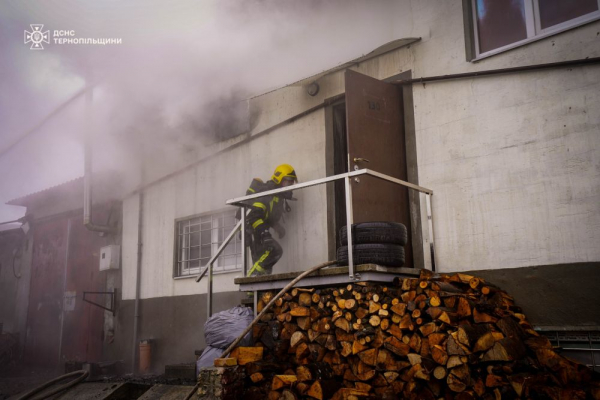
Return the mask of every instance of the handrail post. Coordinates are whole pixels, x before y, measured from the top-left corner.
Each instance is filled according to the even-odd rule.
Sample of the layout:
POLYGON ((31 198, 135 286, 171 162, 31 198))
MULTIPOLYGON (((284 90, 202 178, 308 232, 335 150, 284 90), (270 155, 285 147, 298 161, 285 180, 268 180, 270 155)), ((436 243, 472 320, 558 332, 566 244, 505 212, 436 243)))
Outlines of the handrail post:
POLYGON ((433 222, 432 195, 426 192, 426 207, 428 223, 429 238, 430 244, 431 268, 434 273, 436 271, 435 258, 434 231, 433 233, 433 222))
POLYGON ((246 258, 247 254, 246 247, 246 236, 245 232, 246 222, 246 207, 242 205, 241 214, 241 261, 242 265, 243 277, 246 277, 247 273, 247 265, 246 258))
POLYGON ((345 186, 346 208, 347 235, 348 261, 349 275, 350 279, 355 279, 354 269, 353 248, 353 237, 352 230, 353 220, 352 199, 352 195, 350 181, 350 177, 346 175, 345 180, 345 186))
POLYGON ((210 262, 207 267, 208 268, 207 289, 207 318, 210 318, 212 315, 212 306, 213 298, 212 300, 213 292, 213 266, 212 262, 210 262))

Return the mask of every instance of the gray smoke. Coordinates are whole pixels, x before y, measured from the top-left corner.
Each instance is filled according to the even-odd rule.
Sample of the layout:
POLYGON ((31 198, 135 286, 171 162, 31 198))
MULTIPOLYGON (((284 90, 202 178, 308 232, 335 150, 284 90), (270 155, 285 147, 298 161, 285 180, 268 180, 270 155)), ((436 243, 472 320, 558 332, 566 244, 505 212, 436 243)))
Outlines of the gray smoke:
MULTIPOLYGON (((330 68, 365 53, 395 38, 392 12, 399 11, 395 1, 342 0, 328 1, 305 0, 301 1, 262 0, 246 1, 148 0, 116 1, 68 0, 3 0, 0 4, 0 185, 0 203, 83 175, 83 139, 85 131, 94 134, 95 170, 119 170, 129 189, 138 183, 140 162, 144 159, 158 160, 166 173, 193 159, 202 146, 237 135, 248 128, 246 99, 330 68), (47 30, 74 30, 77 37, 122 38, 123 44, 101 46, 48 44, 43 51, 32 51, 23 41, 23 31, 32 23, 42 23, 47 30), (92 126, 82 96, 36 130, 30 130, 54 109, 90 83, 95 83, 92 126)), ((0 221, 22 215, 23 210, 0 205, 0 221)))

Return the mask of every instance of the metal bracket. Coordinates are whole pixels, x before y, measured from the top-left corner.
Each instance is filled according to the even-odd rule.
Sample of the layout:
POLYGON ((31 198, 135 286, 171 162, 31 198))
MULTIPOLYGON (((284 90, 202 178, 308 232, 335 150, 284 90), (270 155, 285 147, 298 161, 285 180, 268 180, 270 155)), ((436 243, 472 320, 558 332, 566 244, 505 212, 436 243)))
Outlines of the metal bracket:
POLYGON ((115 287, 112 292, 83 292, 83 301, 91 304, 101 308, 108 311, 112 312, 113 316, 115 315, 115 311, 116 297, 117 290, 115 287), (86 295, 88 295, 89 294, 98 294, 107 295, 111 296, 111 303, 110 308, 105 307, 105 306, 90 300, 86 299, 86 295))

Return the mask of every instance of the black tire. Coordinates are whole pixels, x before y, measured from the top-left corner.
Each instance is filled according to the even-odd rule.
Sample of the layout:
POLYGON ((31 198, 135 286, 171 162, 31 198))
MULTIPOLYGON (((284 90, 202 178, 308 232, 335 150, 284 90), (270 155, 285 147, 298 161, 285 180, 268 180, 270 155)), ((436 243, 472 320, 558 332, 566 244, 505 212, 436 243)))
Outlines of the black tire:
MULTIPOLYGON (((395 267, 400 267, 404 265, 405 261, 405 252, 403 247, 395 244, 358 244, 354 246, 354 263, 355 265, 372 263, 384 266, 395 267)), ((347 265, 348 261, 348 246, 342 246, 337 249, 337 261, 342 265, 347 265)))
MULTIPOLYGON (((404 224, 395 222, 362 222, 364 223, 353 224, 353 238, 354 244, 381 243, 385 243, 396 244, 402 246, 406 246, 408 238, 406 226, 404 224)), ((340 229, 340 237, 342 245, 347 245, 347 227, 345 226, 340 229)))

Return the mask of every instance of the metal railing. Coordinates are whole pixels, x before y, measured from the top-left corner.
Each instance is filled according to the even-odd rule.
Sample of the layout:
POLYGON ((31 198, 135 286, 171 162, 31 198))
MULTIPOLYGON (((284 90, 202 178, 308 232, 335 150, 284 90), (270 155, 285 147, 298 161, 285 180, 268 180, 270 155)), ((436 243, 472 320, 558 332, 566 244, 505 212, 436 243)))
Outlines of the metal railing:
MULTIPOLYGON (((433 229, 432 203, 431 198, 434 191, 369 169, 362 169, 355 171, 336 175, 307 182, 236 198, 226 201, 226 205, 233 205, 243 208, 242 217, 208 262, 207 265, 197 278, 195 282, 199 282, 208 272, 207 287, 207 314, 210 318, 212 314, 213 264, 237 232, 241 229, 242 269, 245 277, 247 273, 245 223, 248 211, 245 202, 267 196, 310 187, 340 180, 344 180, 345 184, 346 222, 348 227, 353 226, 352 195, 350 183, 352 178, 357 180, 360 175, 368 175, 426 194, 426 209, 427 215, 432 268, 433 270, 435 265, 435 253, 433 229)), ((352 246, 349 245, 348 257, 349 279, 354 280, 359 279, 354 271, 354 259, 352 246)), ((354 243, 352 229, 347 229, 347 239, 349 244, 354 243)))

